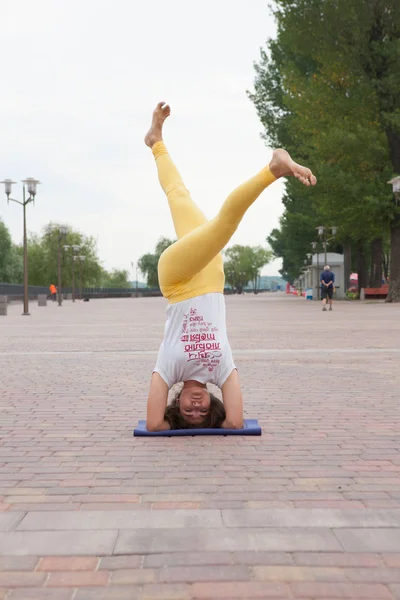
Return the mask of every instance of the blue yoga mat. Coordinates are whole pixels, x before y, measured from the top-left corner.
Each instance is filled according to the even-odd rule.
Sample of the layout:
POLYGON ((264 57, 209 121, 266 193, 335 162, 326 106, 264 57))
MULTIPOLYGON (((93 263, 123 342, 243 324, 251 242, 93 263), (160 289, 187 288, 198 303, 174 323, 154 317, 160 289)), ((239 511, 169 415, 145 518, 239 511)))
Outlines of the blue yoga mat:
POLYGON ((254 436, 259 436, 263 433, 257 419, 246 419, 244 422, 244 428, 240 429, 205 428, 203 429, 182 429, 153 432, 146 431, 146 421, 139 421, 138 425, 134 430, 133 435, 136 437, 162 437, 181 436, 214 435, 220 435, 224 436, 231 435, 254 436))

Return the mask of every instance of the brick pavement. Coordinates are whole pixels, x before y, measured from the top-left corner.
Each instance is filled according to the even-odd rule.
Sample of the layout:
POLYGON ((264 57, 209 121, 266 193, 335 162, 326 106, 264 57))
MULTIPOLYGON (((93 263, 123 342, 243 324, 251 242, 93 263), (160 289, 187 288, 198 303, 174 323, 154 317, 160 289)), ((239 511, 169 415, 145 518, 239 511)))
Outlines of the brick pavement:
POLYGON ((0 600, 132 600, 281 599, 312 600, 345 598, 383 600, 400 598, 400 305, 337 303, 334 313, 322 313, 316 304, 295 298, 263 295, 227 298, 229 332, 244 387, 246 416, 259 418, 265 432, 261 438, 209 438, 133 439, 132 427, 145 413, 147 386, 163 328, 165 302, 161 299, 109 300, 31 308, 30 318, 21 317, 21 306, 11 305, 8 316, 0 319, 0 600))

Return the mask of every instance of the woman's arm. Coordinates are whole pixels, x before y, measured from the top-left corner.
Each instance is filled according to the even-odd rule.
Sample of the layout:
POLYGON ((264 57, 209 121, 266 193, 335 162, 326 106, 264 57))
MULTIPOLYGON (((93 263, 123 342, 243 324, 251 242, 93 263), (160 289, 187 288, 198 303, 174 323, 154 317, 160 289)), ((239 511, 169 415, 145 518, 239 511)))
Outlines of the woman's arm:
POLYGON ((164 416, 168 398, 168 386, 158 373, 155 372, 152 374, 147 404, 147 414, 146 427, 148 431, 160 431, 169 430, 170 426, 168 422, 164 420, 164 416))
POLYGON ((243 426, 243 405, 242 396, 238 372, 237 372, 236 368, 230 375, 222 387, 223 402, 226 413, 226 419, 222 424, 222 428, 231 429, 241 429, 243 426))

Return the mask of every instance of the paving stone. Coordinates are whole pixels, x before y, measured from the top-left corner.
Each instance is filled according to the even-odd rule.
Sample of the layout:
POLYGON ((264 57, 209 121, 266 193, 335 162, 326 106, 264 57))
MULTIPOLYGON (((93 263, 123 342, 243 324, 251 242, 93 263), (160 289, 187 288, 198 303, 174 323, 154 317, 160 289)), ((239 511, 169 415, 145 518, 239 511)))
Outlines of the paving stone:
POLYGON ((383 563, 388 567, 400 568, 400 554, 383 554, 382 557, 383 563))
POLYGON ((195 583, 192 587, 192 593, 194 598, 209 599, 216 600, 222 598, 226 598, 231 599, 238 598, 242 599, 247 597, 252 598, 260 598, 265 599, 269 598, 278 599, 287 599, 291 598, 289 589, 285 584, 277 583, 256 582, 251 581, 249 582, 219 582, 195 583))
POLYGON ((86 557, 88 556, 81 557, 75 556, 73 557, 46 557, 42 559, 37 567, 37 571, 51 572, 54 571, 60 571, 64 572, 69 571, 95 571, 100 560, 96 557, 86 557))
POLYGON ((59 589, 31 588, 12 589, 7 597, 7 600, 72 600, 76 590, 70 589, 59 589))
MULTIPOLYGON (((321 553, 312 552, 308 553, 294 553, 293 558, 295 564, 307 566, 321 566, 344 567, 382 567, 384 558, 377 554, 357 554, 345 552, 339 553, 321 553)), ((390 565, 388 562, 387 566, 400 566, 400 561, 399 564, 390 565)), ((389 557, 392 555, 386 555, 389 557)))
POLYGON ((103 587, 108 585, 109 581, 109 575, 107 571, 69 571, 67 572, 56 572, 50 573, 49 577, 46 583, 47 587, 71 587, 75 588, 89 586, 98 586, 103 587))
POLYGON ((156 570, 144 568, 145 569, 125 569, 113 571, 111 577, 111 581, 112 585, 135 585, 151 583, 158 581, 158 574, 156 570))
POLYGON ((136 586, 132 585, 124 586, 113 586, 106 589, 96 588, 88 589, 82 589, 78 590, 74 600, 190 600, 189 590, 189 586, 181 585, 170 586, 170 589, 165 589, 166 583, 163 589, 152 584, 141 586, 136 586))
POLYGON ((193 566, 165 567, 160 570, 159 577, 160 582, 184 582, 209 581, 243 581, 249 579, 250 575, 250 569, 242 565, 227 566, 203 565, 201 566, 193 566))
POLYGON ((105 569, 110 571, 124 569, 136 569, 140 567, 145 557, 138 555, 129 555, 125 556, 110 556, 102 558, 98 567, 99 570, 105 569))
POLYGON ((69 555, 102 555, 111 553, 114 546, 117 535, 117 531, 104 531, 100 532, 92 531, 88 532, 70 531, 66 532, 62 531, 49 531, 47 532, 10 532, 0 534, 0 555, 14 556, 37 555, 51 554, 60 556, 69 555))
POLYGON ((7 571, 34 571, 39 562, 39 558, 34 556, 0 556, 0 572, 7 571))
POLYGON ((213 528, 222 527, 222 523, 220 511, 216 510, 171 510, 154 512, 132 511, 111 511, 102 511, 85 512, 67 511, 60 513, 50 514, 29 512, 17 527, 18 531, 42 531, 65 530, 93 530, 128 529, 189 528, 208 527, 213 528))
POLYGON ((142 600, 141 587, 127 586, 113 587, 103 589, 98 587, 92 588, 78 589, 74 598, 74 600, 142 600))
MULTIPOLYGON (((184 553, 178 552, 174 553, 156 554, 144 556, 144 567, 184 566, 217 565, 230 565, 235 563, 235 554, 230 552, 186 552, 184 553)), ((124 558, 122 557, 114 557, 117 558, 124 558)))
POLYGON ((336 537, 345 551, 354 552, 400 552, 400 532, 396 529, 370 529, 353 529, 335 529, 334 533, 336 537))
POLYGON ((242 510, 232 510, 228 509, 222 510, 224 524, 229 527, 322 527, 332 528, 343 527, 395 527, 400 528, 400 510, 350 510, 317 508, 299 509, 275 509, 265 510, 261 509, 253 510, 246 509, 242 510))
POLYGON ((25 513, 19 511, 17 512, 9 512, 5 513, 1 512, 0 515, 0 532, 6 532, 11 530, 15 528, 24 516, 25 513))
POLYGON ((379 584, 357 584, 341 583, 337 582, 333 583, 307 582, 297 582, 291 584, 291 589, 295 598, 318 598, 318 600, 333 598, 349 599, 353 600, 356 599, 360 600, 364 599, 375 600, 392 600, 392 597, 387 587, 379 584))
POLYGON ((0 588, 25 587, 29 587, 40 586, 44 584, 47 576, 43 573, 29 572, 24 571, 20 572, 16 571, 9 572, 0 572, 0 588))
POLYGON ((220 535, 218 531, 194 529, 190 530, 184 529, 169 530, 161 529, 154 531, 150 530, 120 531, 113 554, 174 552, 185 551, 191 552, 198 551, 241 551, 245 550, 290 551, 313 550, 327 551, 332 550, 341 550, 340 545, 329 530, 316 528, 308 529, 304 528, 291 531, 284 528, 278 529, 240 529, 228 528, 220 535))
POLYGON ((32 304, 30 319, 21 326, 20 305, 11 303, 0 341, 2 444, 0 448, 0 513, 7 516, 0 524, 0 572, 61 575, 68 586, 80 581, 85 587, 0 587, 0 600, 7 589, 7 600, 35 598, 61 600, 91 599, 204 600, 221 597, 314 599, 350 598, 399 596, 399 529, 396 510, 400 508, 400 462, 398 412, 400 341, 400 305, 338 302, 327 320, 317 304, 278 294, 226 296, 228 329, 243 387, 246 416, 259 418, 264 434, 258 438, 237 437, 145 439, 131 437, 136 420, 145 416, 147 386, 164 328, 165 302, 162 298, 99 300, 89 305, 66 303, 61 314, 51 302, 45 314, 32 304), (182 577, 184 572, 192 582, 148 582, 154 577, 182 577), (216 581, 236 568, 244 581, 216 581), (29 532, 12 519, 24 512, 35 513, 25 519, 29 532), (127 583, 105 585, 107 572, 127 583), (321 323, 330 340, 328 348, 321 341, 321 323), (224 524, 209 515, 224 509, 224 524), (193 581, 202 571, 209 574, 209 581, 193 581), (29 379, 16 376, 15 363, 20 372, 29 372, 29 379), (92 586, 88 573, 100 573, 92 586), (321 395, 322 377, 328 390, 321 395), (301 575, 313 581, 294 580, 301 575), (191 519, 181 519, 185 509, 191 519), (307 583, 315 587, 292 587, 307 583), (255 573, 266 581, 255 581, 255 573))
POLYGON ((394 600, 400 600, 400 584, 394 584, 389 586, 389 589, 391 593, 394 600))

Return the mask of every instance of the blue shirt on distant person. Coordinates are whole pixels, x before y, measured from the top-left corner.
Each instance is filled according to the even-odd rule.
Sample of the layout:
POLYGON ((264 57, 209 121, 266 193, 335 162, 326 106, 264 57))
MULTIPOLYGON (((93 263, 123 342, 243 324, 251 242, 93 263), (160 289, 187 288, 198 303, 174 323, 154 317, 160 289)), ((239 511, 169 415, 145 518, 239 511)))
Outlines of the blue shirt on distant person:
POLYGON ((329 269, 325 269, 321 274, 320 278, 321 286, 321 287, 325 287, 323 284, 323 282, 328 286, 331 281, 332 285, 328 287, 333 287, 333 285, 335 281, 335 277, 333 272, 329 269))

